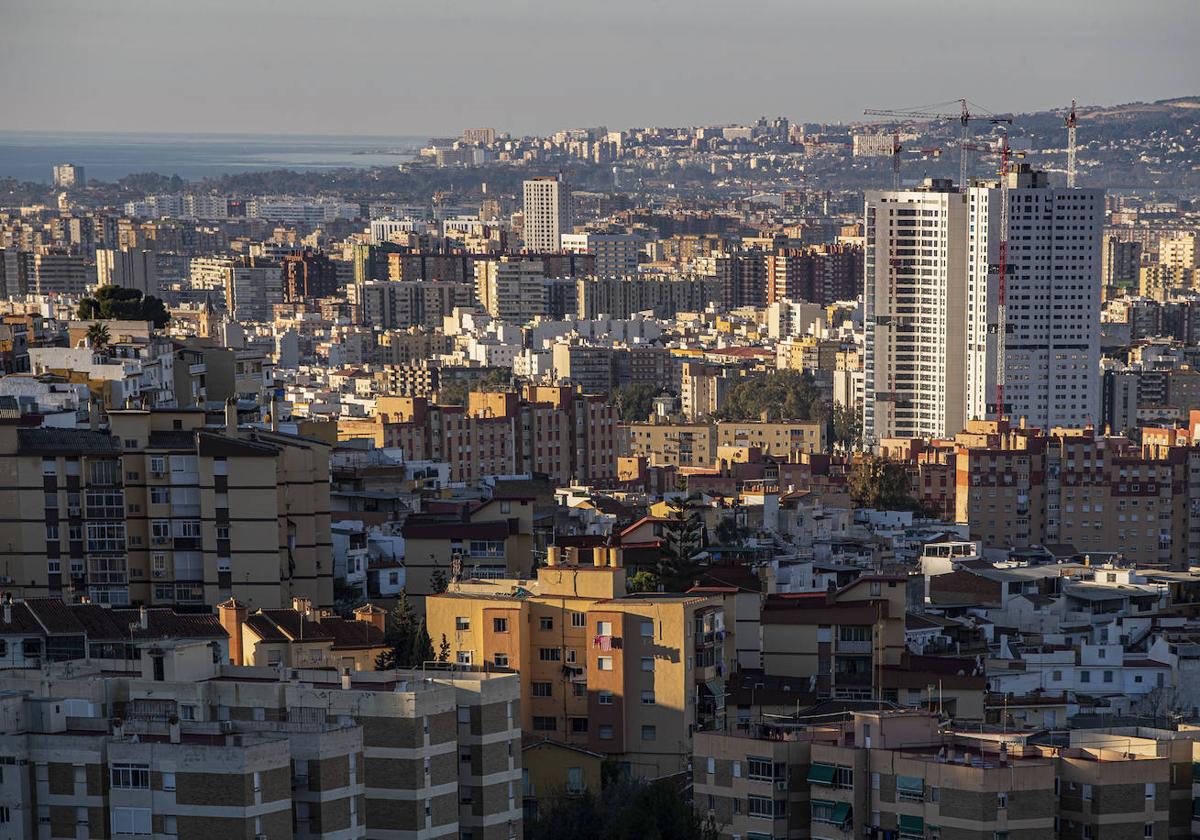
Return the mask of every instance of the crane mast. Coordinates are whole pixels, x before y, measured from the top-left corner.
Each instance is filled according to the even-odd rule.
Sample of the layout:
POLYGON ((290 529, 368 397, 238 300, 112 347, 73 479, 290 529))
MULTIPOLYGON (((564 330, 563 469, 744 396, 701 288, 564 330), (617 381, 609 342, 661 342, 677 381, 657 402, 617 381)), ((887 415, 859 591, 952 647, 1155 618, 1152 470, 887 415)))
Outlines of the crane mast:
POLYGON ((1067 187, 1071 189, 1076 188, 1076 127, 1077 123, 1076 110, 1076 102, 1073 98, 1071 108, 1065 120, 1068 132, 1067 187))
POLYGON ((1006 304, 1007 290, 1007 261, 1009 226, 1009 170, 1010 150, 1006 130, 1002 136, 1000 150, 1000 213, 997 270, 997 325, 996 420, 1004 419, 1005 407, 1007 310, 1006 304))
MULTIPOLYGON (((1012 119, 988 113, 978 105, 973 106, 985 113, 979 114, 971 112, 972 103, 964 98, 931 106, 927 109, 894 110, 876 109, 865 109, 864 114, 870 116, 880 116, 895 119, 934 122, 948 122, 956 119, 960 125, 960 149, 959 188, 966 189, 970 143, 970 124, 974 121, 985 121, 995 124, 1012 124, 1012 119), (958 113, 937 110, 957 103, 959 107, 958 113)), ((899 154, 898 136, 893 144, 893 169, 894 183, 898 182, 899 154)))

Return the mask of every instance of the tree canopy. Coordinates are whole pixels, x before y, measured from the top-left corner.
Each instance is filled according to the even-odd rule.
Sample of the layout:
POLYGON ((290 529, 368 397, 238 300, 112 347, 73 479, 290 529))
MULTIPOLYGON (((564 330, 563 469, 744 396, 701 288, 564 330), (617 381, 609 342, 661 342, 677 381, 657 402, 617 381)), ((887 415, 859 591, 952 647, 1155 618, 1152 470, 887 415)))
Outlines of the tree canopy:
POLYGON ((676 495, 667 500, 667 522, 663 527, 664 543, 662 547, 657 577, 667 591, 681 591, 691 586, 701 566, 695 557, 704 546, 704 522, 699 509, 699 495, 676 495))
POLYGON ((611 400, 622 420, 629 422, 638 421, 646 421, 654 408, 653 401, 660 391, 657 387, 649 383, 641 382, 636 382, 623 386, 617 387, 612 391, 611 400))
POLYGON ((396 604, 386 618, 384 640, 389 649, 378 656, 375 664, 376 670, 386 670, 419 666, 423 661, 433 659, 432 644, 424 620, 418 624, 413 606, 407 597, 406 591, 402 590, 396 604))
POLYGON ((856 463, 849 474, 848 487, 852 501, 860 507, 883 510, 921 511, 921 505, 911 496, 908 471, 904 464, 875 456, 869 456, 856 463))
POLYGON ((743 379, 728 388, 717 417, 724 420, 758 420, 765 415, 767 419, 777 421, 819 422, 830 419, 833 414, 833 407, 810 373, 787 369, 754 375, 743 379))
POLYGON ((717 833, 711 820, 703 820, 677 788, 665 780, 650 782, 619 775, 608 781, 598 795, 591 791, 575 795, 560 794, 552 798, 535 819, 526 823, 526 840, 559 840, 564 837, 573 840, 715 840, 717 833))
POLYGON ((97 287, 92 296, 84 297, 79 304, 77 314, 80 319, 151 321, 158 328, 165 327, 170 320, 170 316, 163 302, 159 298, 150 295, 144 296, 140 290, 111 285, 97 287))

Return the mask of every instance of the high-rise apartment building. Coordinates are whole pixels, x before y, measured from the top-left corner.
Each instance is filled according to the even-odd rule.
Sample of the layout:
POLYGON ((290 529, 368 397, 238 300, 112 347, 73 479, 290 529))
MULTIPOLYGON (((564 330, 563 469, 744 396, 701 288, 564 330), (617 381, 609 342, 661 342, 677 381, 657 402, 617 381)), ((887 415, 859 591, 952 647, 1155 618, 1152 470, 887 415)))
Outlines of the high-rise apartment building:
POLYGON ((84 167, 78 165, 66 163, 52 166, 53 185, 57 188, 83 187, 86 183, 84 167))
MULTIPOLYGON (((1097 422, 1100 408, 1099 331, 1102 286, 1104 191, 1100 189, 1050 187, 1045 174, 1022 165, 1009 174, 1006 363, 1003 415, 1042 429, 1058 426, 1079 427, 1097 422)), ((996 418, 997 263, 1001 189, 994 183, 969 188, 970 204, 967 334, 968 353, 966 419, 996 418)))
MULTIPOLYGON (((939 437, 958 432, 967 420, 993 417, 997 414, 999 202, 1003 193, 998 182, 978 184, 963 192, 944 180, 929 180, 918 190, 868 192, 866 199, 864 436, 871 444, 885 437, 939 437)), ((1101 301, 1103 191, 1049 187, 1044 174, 1022 165, 1007 175, 1009 200, 1004 415, 1043 428, 1094 424, 1099 412, 1099 312, 1101 301)))
POLYGON ((562 249, 561 235, 571 232, 570 191, 565 181, 554 177, 541 177, 523 181, 524 215, 524 236, 525 250, 533 252, 556 252, 562 249))
POLYGON ((144 295, 157 295, 158 291, 156 256, 154 251, 125 249, 98 249, 96 255, 97 286, 110 285, 141 291, 144 295))
POLYGON ((960 429, 968 417, 965 370, 968 352, 966 331, 967 293, 968 203, 966 197, 948 181, 928 179, 923 187, 912 190, 867 192, 865 199, 865 390, 863 434, 869 445, 885 437, 938 437, 960 429))

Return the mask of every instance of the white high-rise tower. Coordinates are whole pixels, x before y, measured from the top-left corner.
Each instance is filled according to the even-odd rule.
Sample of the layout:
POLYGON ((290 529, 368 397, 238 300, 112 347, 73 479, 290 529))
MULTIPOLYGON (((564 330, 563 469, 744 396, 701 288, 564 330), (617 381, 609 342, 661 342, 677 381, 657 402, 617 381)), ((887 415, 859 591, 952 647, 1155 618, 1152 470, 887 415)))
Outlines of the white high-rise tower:
POLYGON ((523 181, 524 217, 524 240, 526 250, 533 252, 558 252, 561 248, 561 235, 571 232, 570 195, 568 185, 559 178, 541 177, 523 181))

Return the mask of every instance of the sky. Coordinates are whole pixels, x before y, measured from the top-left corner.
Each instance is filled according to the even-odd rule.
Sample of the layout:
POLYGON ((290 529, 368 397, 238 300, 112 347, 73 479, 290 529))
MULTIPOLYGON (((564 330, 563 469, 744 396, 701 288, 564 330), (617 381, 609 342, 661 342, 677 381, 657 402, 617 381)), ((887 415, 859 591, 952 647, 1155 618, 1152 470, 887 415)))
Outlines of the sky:
POLYGON ((903 108, 965 97, 997 113, 1064 107, 1073 97, 1086 104, 1111 104, 1200 94, 1200 3, 1195 0, 768 0, 163 0, 0 0, 0 130, 421 135, 457 134, 465 127, 490 126, 519 135, 570 127, 722 124, 783 115, 795 121, 851 121, 866 108, 903 108))

